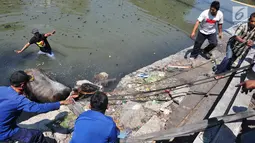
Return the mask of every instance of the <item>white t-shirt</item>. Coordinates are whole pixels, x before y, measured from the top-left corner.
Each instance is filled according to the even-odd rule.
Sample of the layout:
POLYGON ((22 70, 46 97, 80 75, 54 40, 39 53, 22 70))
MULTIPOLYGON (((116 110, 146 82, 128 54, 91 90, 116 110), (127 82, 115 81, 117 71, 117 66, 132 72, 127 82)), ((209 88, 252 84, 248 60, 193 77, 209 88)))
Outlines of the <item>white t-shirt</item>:
POLYGON ((216 16, 212 16, 210 12, 210 9, 206 9, 208 10, 203 11, 200 15, 197 20, 200 22, 201 22, 200 25, 200 32, 207 35, 212 34, 216 32, 216 23, 218 22, 219 24, 223 24, 223 14, 219 9, 216 16))

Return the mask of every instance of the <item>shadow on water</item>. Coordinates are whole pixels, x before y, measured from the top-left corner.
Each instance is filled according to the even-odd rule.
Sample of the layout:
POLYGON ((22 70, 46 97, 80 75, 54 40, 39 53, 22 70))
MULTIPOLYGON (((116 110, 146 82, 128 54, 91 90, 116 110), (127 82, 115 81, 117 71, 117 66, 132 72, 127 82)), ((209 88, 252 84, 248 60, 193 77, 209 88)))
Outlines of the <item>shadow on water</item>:
POLYGON ((23 70, 26 62, 27 61, 20 56, 16 55, 16 53, 12 50, 8 51, 1 51, 0 58, 0 73, 1 71, 0 79, 1 77, 0 84, 3 85, 9 85, 9 78, 11 74, 12 73, 17 70, 23 70))
MULTIPOLYGON (((39 55, 38 56, 37 51, 29 51, 29 50, 21 54, 16 54, 14 51, 14 47, 18 47, 16 44, 12 43, 2 43, 0 46, 3 47, 8 47, 8 51, 7 49, 3 49, 0 54, 0 70, 1 74, 0 76, 1 80, 0 81, 0 85, 4 85, 8 86, 9 84, 9 78, 11 74, 15 71, 20 70, 24 70, 30 68, 39 68, 43 69, 47 71, 51 71, 52 69, 53 68, 59 66, 60 63, 61 65, 61 61, 57 59, 55 60, 51 59, 48 57, 44 55, 39 55)), ((56 51, 55 54, 57 57, 64 56, 66 56, 56 51)), ((52 76, 58 80, 59 80, 58 76, 52 76)), ((62 70, 56 70, 56 72, 59 72, 65 69, 60 69, 62 70)), ((59 81, 63 82, 65 81, 61 80, 59 81)))

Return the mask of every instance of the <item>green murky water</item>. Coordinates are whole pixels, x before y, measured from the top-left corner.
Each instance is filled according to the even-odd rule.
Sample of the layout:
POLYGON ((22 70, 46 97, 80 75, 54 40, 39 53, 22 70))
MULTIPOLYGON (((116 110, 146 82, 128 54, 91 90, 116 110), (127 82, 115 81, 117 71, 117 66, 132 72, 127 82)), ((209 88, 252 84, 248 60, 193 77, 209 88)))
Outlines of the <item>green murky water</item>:
POLYGON ((186 32, 190 33, 191 32, 194 25, 192 24, 187 23, 187 22, 184 17, 185 17, 188 12, 189 14, 189 10, 192 9, 194 4, 195 4, 195 0, 190 0, 186 1, 180 0, 137 0, 131 0, 132 2, 133 3, 139 7, 140 7, 145 10, 146 13, 154 16, 166 22, 170 25, 175 27, 176 28, 183 30, 182 32, 186 32))
POLYGON ((135 70, 167 56, 175 53, 193 44, 187 35, 191 30, 193 24, 187 21, 185 17, 193 7, 194 0, 185 1, 177 0, 77 0, 8 0, 10 1, 0 0, 0 45, 1 49, 0 56, 0 60, 1 84, 7 84, 9 75, 15 70, 31 68, 41 68, 51 73, 58 80, 68 85, 72 86, 76 80, 83 79, 92 79, 94 74, 103 71, 108 72, 110 76, 119 78, 135 70), (49 32, 54 29, 57 31, 55 35, 48 38, 57 60, 52 60, 47 57, 41 55, 37 56, 38 48, 34 45, 19 55, 13 52, 13 50, 20 49, 27 43, 32 36, 31 31, 33 28, 37 28, 43 33, 49 32))
POLYGON ((255 5, 255 1, 253 0, 235 0, 237 1, 248 4, 253 5, 255 5))

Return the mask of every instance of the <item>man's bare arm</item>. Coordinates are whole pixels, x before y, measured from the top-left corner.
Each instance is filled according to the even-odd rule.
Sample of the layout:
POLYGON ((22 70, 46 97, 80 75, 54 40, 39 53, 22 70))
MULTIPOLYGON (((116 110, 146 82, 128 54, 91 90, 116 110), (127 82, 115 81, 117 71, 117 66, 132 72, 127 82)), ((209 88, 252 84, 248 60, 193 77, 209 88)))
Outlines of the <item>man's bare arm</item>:
POLYGON ((191 34, 190 37, 193 39, 195 36, 196 30, 197 30, 200 23, 198 20, 197 20, 195 24, 191 34))
POLYGON ((247 42, 239 36, 236 36, 235 39, 240 42, 243 43, 247 42))
POLYGON ((56 31, 54 29, 53 31, 45 34, 44 36, 46 37, 53 36, 51 35, 55 34, 56 31))
POLYGON ((24 47, 20 50, 14 50, 15 52, 19 54, 20 53, 24 51, 24 50, 30 46, 30 45, 29 41, 28 43, 24 45, 24 47))
POLYGON ((218 26, 219 38, 222 38, 222 24, 218 24, 218 26))

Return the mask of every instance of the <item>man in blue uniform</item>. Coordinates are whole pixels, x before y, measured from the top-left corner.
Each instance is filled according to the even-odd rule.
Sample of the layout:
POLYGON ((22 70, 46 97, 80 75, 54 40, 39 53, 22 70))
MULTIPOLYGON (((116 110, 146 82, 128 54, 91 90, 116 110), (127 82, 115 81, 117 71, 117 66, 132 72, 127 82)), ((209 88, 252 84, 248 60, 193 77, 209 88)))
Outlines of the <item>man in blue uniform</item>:
POLYGON ((74 129, 73 135, 70 143, 115 143, 119 142, 117 137, 119 133, 119 131, 115 123, 111 117, 104 115, 106 110, 108 106, 108 98, 106 94, 102 92, 97 92, 91 96, 90 102, 90 106, 91 110, 85 112, 80 115, 77 119, 75 124, 74 129))
POLYGON ((41 131, 37 130, 27 129, 18 127, 16 123, 16 120, 20 115, 22 111, 38 113, 43 113, 59 109, 61 105, 65 105, 72 104, 73 100, 70 98, 64 101, 60 101, 60 102, 40 104, 33 102, 28 99, 23 95, 25 90, 26 90, 26 83, 30 80, 30 76, 28 75, 23 71, 17 71, 12 74, 10 78, 10 82, 11 86, 7 87, 4 86, 0 86, 0 141, 18 141, 22 143, 47 143, 44 136, 41 131))

